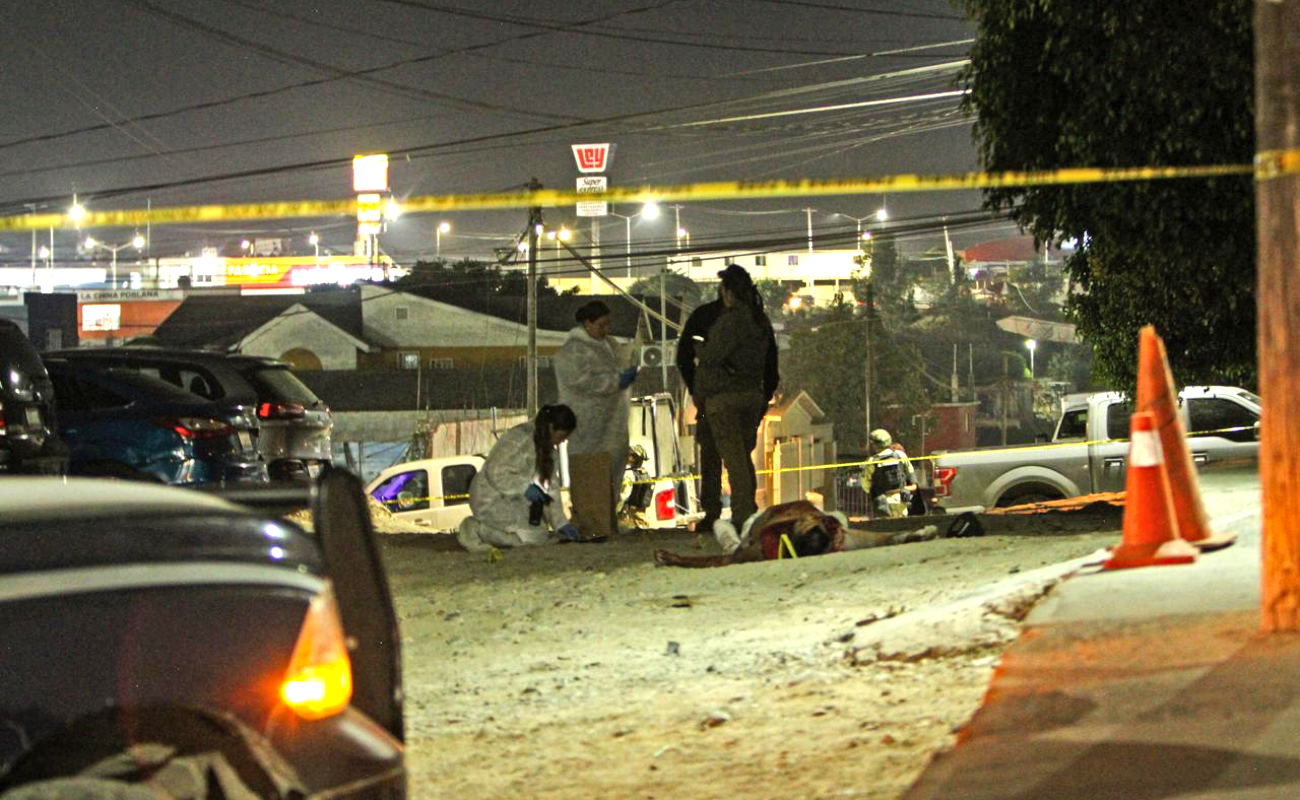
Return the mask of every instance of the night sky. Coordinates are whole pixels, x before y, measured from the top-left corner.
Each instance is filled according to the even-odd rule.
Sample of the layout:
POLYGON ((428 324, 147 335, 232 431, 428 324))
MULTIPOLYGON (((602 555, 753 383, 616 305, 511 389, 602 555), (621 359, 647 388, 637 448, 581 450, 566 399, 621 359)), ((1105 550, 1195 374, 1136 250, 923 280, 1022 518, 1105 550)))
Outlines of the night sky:
MULTIPOLYGON (((573 2, 415 0, 44 0, 6 6, 6 46, 0 74, 0 170, 4 213, 21 213, 26 203, 65 208, 72 196, 283 166, 271 175, 122 193, 90 202, 96 208, 340 197, 350 194, 350 165, 296 166, 381 150, 394 155, 390 178, 395 195, 500 191, 537 178, 549 187, 571 188, 576 174, 569 144, 612 140, 618 147, 609 179, 616 185, 743 179, 853 176, 976 169, 969 125, 952 97, 723 123, 734 117, 931 94, 956 88, 954 68, 894 74, 962 59, 974 28, 945 0, 588 0, 573 2), (529 133, 533 129, 576 124, 568 129, 529 133)), ((523 211, 402 217, 383 238, 383 248, 401 261, 432 254, 436 222, 447 218, 454 230, 443 239, 443 256, 487 256, 523 228, 523 211)), ((694 244, 803 231, 805 201, 692 204, 681 212, 694 244)), ((172 255, 255 236, 320 234, 327 249, 349 250, 356 222, 340 218, 153 230, 152 255, 172 255)), ((979 197, 969 193, 816 198, 817 229, 854 225, 831 211, 865 217, 885 202, 895 220, 976 209, 979 197)), ((637 248, 672 242, 672 221, 637 221, 632 237, 637 248)), ((22 260, 30 248, 28 234, 0 236, 4 261, 22 260)), ((606 246, 622 251, 625 222, 610 216, 603 231, 606 246)), ((548 223, 574 223, 573 209, 547 210, 548 223)), ((964 232, 966 243, 1007 233, 1006 229, 964 232)), ((125 241, 131 232, 104 231, 125 241)))

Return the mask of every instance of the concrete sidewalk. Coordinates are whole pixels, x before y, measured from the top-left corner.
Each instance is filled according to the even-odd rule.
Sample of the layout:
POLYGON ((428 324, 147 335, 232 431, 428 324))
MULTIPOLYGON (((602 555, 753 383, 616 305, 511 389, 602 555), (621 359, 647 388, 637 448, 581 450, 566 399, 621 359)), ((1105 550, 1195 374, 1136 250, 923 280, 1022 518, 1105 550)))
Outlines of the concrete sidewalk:
MULTIPOLYGON (((1236 530, 1240 540, 1229 549, 1202 555, 1197 564, 1105 572, 1088 567, 1056 588, 1029 616, 1023 634, 1002 659, 981 709, 962 731, 957 747, 935 759, 905 796, 909 800, 936 798, 1050 798, 1054 800, 1300 797, 1300 635, 1259 635, 1259 518, 1257 495, 1252 512, 1215 516, 1217 529, 1236 530)), ((1228 506, 1251 508, 1238 499, 1228 506)))

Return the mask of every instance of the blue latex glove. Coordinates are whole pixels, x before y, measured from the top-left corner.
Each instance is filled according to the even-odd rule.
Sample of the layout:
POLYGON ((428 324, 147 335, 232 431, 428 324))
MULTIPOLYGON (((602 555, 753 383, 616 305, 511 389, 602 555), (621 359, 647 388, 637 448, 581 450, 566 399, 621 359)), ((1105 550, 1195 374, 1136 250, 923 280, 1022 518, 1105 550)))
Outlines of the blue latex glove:
POLYGON ((563 540, 572 542, 579 540, 580 536, 578 529, 571 523, 567 523, 557 530, 557 533, 563 540))
POLYGON ((535 483, 530 483, 525 492, 525 498, 531 503, 536 503, 549 504, 553 499, 539 486, 535 483))
POLYGON ((634 381, 638 371, 638 367, 632 366, 620 373, 619 378, 618 386, 620 390, 628 388, 634 381))

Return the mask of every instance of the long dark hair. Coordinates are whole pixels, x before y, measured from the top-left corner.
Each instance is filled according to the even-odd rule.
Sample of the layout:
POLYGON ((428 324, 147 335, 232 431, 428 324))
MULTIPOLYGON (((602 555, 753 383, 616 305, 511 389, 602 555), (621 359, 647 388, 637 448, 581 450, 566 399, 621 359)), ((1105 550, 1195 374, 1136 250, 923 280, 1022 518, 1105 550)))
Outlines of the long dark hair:
POLYGON ((729 268, 722 273, 721 284, 732 294, 738 304, 749 309, 753 318, 761 327, 770 324, 766 316, 762 298, 757 291, 752 279, 746 271, 740 268, 734 269, 729 268))
POLYGON ((550 436, 552 430, 572 431, 576 428, 577 422, 574 412, 566 405, 544 405, 539 410, 534 423, 533 439, 535 451, 535 465, 537 475, 544 481, 550 481, 554 468, 555 446, 551 443, 550 436))

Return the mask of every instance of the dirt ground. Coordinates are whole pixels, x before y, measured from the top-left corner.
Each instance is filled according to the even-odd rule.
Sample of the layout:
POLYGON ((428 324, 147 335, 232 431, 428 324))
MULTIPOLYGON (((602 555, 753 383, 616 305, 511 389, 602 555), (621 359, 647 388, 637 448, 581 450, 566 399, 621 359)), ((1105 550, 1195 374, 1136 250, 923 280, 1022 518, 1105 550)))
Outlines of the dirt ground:
POLYGON ((1088 554, 1115 541, 1115 533, 1057 532, 1047 535, 1003 535, 924 542, 822 557, 703 570, 655 568, 650 555, 657 546, 690 553, 715 552, 716 545, 687 532, 625 534, 603 544, 553 546, 505 552, 501 560, 454 550, 451 538, 437 534, 385 536, 384 549, 403 631, 410 791, 413 798, 728 798, 896 798, 908 787, 933 753, 953 745, 956 730, 974 713, 1015 624, 999 643, 972 644, 944 657, 886 661, 864 657, 852 644, 875 620, 941 604, 1012 574, 1088 554))

